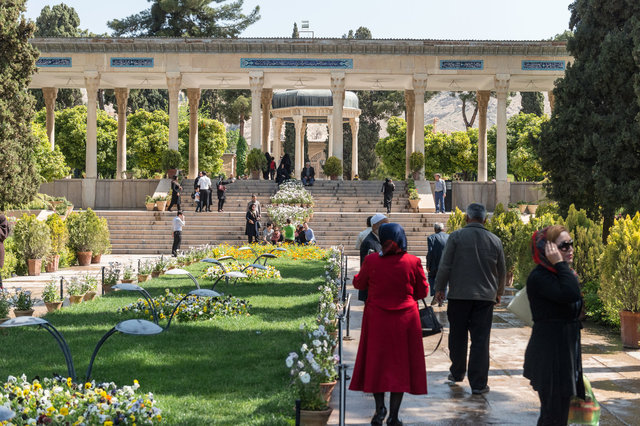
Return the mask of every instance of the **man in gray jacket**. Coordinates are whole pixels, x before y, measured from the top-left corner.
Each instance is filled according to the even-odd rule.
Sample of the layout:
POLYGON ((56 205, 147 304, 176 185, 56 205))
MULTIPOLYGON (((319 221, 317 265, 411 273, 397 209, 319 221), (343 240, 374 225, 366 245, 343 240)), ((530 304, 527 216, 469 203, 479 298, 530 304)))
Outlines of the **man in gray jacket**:
POLYGON ((449 345, 451 365, 448 379, 453 382, 462 381, 467 372, 473 394, 483 394, 489 391, 488 381, 490 332, 492 324, 493 306, 499 302, 504 290, 506 275, 503 247, 500 239, 485 228, 487 212, 483 204, 471 203, 466 210, 467 225, 463 228, 451 233, 444 250, 436 278, 436 300, 444 301, 447 282, 449 286, 447 315, 450 324, 449 345), (467 347, 469 334, 471 338, 471 345, 467 370, 467 347))

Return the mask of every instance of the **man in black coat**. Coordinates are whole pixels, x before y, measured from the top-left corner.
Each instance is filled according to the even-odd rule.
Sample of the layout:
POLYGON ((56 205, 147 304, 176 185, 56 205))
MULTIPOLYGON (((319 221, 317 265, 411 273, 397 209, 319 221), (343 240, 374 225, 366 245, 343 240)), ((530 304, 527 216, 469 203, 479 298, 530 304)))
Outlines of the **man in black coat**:
POLYGON ((304 186, 311 186, 314 184, 315 180, 315 171, 313 167, 312 168, 310 162, 306 162, 305 168, 302 170, 301 175, 301 180, 304 186))
MULTIPOLYGON (((427 238, 428 247, 427 260, 428 281, 430 288, 430 295, 435 296, 435 286, 436 276, 443 251, 449 237, 447 233, 443 231, 444 228, 443 224, 438 222, 434 224, 434 233, 427 238)), ((437 303, 435 297, 432 300, 431 304, 434 305, 437 303)))
MULTIPOLYGON (((368 254, 381 251, 382 247, 378 235, 378 231, 381 225, 385 223, 389 223, 389 219, 385 215, 378 213, 371 218, 371 231, 363 241, 360 247, 360 266, 362 266, 364 259, 368 254)), ((366 302, 368 291, 366 290, 358 290, 358 300, 364 301, 366 302)))
POLYGON ((171 185, 171 201, 168 207, 167 211, 171 211, 172 207, 176 204, 179 212, 181 209, 181 200, 180 196, 181 196, 180 192, 183 188, 178 182, 178 178, 177 175, 172 178, 171 185))

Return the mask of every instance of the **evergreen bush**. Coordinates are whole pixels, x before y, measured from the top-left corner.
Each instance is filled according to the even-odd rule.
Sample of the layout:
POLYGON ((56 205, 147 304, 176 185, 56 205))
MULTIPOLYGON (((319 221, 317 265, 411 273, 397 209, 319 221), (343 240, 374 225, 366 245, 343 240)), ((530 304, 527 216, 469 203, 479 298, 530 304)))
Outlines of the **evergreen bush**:
POLYGON ((456 207, 454 212, 449 216, 447 223, 447 229, 449 233, 453 232, 465 226, 466 224, 466 213, 462 211, 457 207, 456 207))
POLYGON ((267 161, 265 155, 261 150, 257 148, 253 148, 249 153, 246 159, 246 168, 251 171, 259 171, 263 170, 266 166, 267 161))
POLYGON ((42 259, 51 251, 51 244, 50 231, 46 224, 37 220, 35 215, 29 215, 23 214, 22 218, 17 222, 14 228, 13 233, 15 240, 16 251, 24 261, 31 259, 42 259))
POLYGON ((68 245, 73 252, 85 252, 92 251, 96 244, 96 240, 101 228, 99 219, 93 210, 87 209, 88 210, 71 213, 66 220, 69 237, 68 245))
POLYGON ((342 176, 343 170, 342 163, 336 156, 330 156, 326 161, 323 167, 323 173, 327 176, 333 177, 336 176, 342 176))

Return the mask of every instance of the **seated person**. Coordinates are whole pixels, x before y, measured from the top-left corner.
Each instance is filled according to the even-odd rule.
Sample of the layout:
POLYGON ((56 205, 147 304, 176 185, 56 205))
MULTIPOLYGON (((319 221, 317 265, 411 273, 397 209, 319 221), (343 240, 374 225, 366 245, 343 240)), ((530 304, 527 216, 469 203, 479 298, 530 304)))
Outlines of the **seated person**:
POLYGON ((301 180, 304 186, 311 186, 314 184, 315 180, 315 171, 313 167, 312 168, 310 162, 306 162, 305 167, 302 171, 301 174, 301 180))
POLYGON ((275 227, 270 239, 271 243, 271 244, 275 245, 283 240, 280 230, 278 227, 275 227))
POLYGON ((305 245, 306 243, 306 235, 302 225, 298 225, 298 226, 295 233, 295 242, 298 244, 305 245))
POLYGON ((262 242, 266 244, 271 243, 271 238, 273 233, 274 233, 273 225, 271 222, 267 222, 265 229, 262 231, 262 235, 261 242, 262 242))

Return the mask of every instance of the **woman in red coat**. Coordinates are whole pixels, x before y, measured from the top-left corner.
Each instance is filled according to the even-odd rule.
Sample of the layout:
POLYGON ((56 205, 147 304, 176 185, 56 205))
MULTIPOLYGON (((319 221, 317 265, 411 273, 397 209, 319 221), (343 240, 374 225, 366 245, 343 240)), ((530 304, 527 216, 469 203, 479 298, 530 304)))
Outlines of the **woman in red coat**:
POLYGON ((415 394, 427 394, 427 386, 425 361, 418 307, 416 301, 427 296, 428 286, 420 259, 407 253, 407 243, 404 230, 399 224, 389 223, 381 226, 378 230, 383 252, 369 254, 365 259, 359 273, 354 277, 354 287, 360 290, 368 290, 369 295, 365 306, 356 361, 350 386, 351 390, 373 393, 376 405, 376 411, 371 421, 371 425, 381 425, 387 413, 384 403, 384 392, 390 392, 390 409, 387 425, 403 425, 397 416, 404 392, 415 394))

